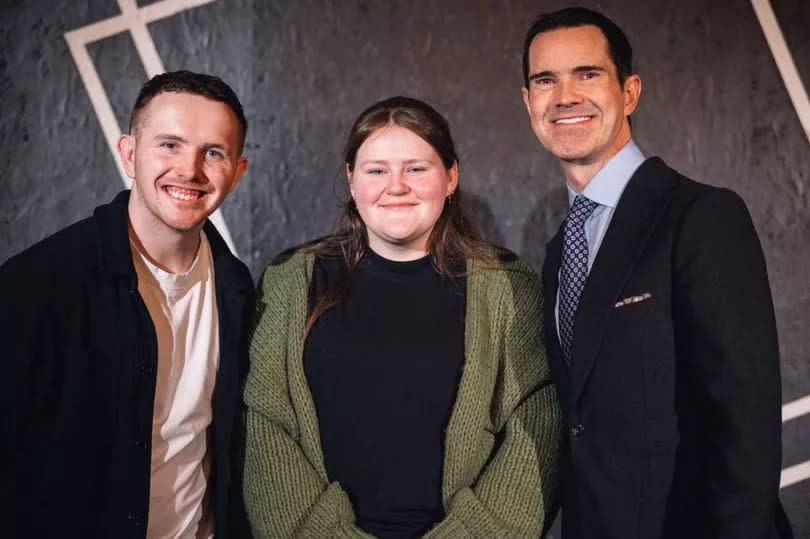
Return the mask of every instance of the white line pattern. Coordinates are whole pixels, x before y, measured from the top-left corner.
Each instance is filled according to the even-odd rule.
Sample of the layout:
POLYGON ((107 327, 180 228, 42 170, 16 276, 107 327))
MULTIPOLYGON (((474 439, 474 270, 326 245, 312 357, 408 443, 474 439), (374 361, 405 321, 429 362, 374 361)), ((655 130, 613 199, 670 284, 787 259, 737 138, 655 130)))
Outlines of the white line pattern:
POLYGON ((751 0, 753 8, 756 14, 779 71, 808 140, 810 143, 810 100, 798 72, 794 61, 769 0, 751 0))
MULTIPOLYGON (((786 487, 810 478, 810 460, 806 461, 783 469, 781 473, 780 488, 786 487)), ((782 422, 784 423, 796 418, 810 413, 810 395, 806 396, 790 402, 782 406, 782 422)))
MULTIPOLYGON (((798 72, 794 61, 769 0, 750 0, 794 108, 809 142, 810 142, 810 100, 798 72)), ((810 479, 810 460, 783 469, 781 474, 780 489, 799 482, 810 479)), ((804 415, 810 413, 810 395, 809 395, 782 406, 782 419, 783 423, 804 415)))
MULTIPOLYGON (((161 60, 147 27, 147 24, 214 1, 215 0, 164 0, 139 8, 134 0, 117 0, 121 14, 65 33, 65 38, 100 124, 108 146, 123 182, 128 189, 131 185, 131 180, 126 174, 120 161, 116 147, 117 140, 121 134, 121 129, 99 76, 87 50, 88 44, 125 32, 130 32, 137 51, 149 78, 165 71, 161 60)), ((237 254, 231 235, 219 209, 210 218, 233 253, 237 254)))
POLYGON ((810 414, 810 395, 806 396, 786 404, 782 408, 782 419, 783 423, 804 415, 810 414))
POLYGON ((810 478, 810 460, 791 466, 782 470, 780 484, 780 488, 784 488, 807 479, 810 478))

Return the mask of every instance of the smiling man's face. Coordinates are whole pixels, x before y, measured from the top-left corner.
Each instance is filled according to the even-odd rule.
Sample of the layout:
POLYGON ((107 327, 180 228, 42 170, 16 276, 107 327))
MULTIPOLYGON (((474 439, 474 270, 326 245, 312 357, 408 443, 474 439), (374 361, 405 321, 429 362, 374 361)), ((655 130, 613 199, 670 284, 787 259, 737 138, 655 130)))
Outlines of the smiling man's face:
POLYGON ((606 162, 630 140, 630 129, 628 117, 636 107, 640 90, 640 79, 635 74, 628 77, 623 84, 619 81, 616 67, 610 56, 607 41, 599 28, 589 25, 552 30, 538 34, 531 43, 529 50, 529 87, 523 89, 523 96, 535 134, 546 149, 564 163, 588 166, 606 162))
POLYGON ((235 113, 224 103, 191 93, 165 92, 154 96, 141 113, 132 134, 122 136, 119 142, 119 149, 126 172, 134 180, 129 206, 130 220, 136 229, 160 236, 169 233, 197 233, 207 219, 233 189, 246 168, 246 159, 240 155, 242 131, 235 113))

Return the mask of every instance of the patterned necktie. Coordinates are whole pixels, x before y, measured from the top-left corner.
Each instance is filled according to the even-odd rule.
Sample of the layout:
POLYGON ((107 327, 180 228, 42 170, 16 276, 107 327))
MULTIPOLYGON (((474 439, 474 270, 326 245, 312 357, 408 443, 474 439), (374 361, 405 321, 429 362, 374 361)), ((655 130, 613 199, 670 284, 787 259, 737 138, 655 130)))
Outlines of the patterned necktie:
POLYGON ((584 287, 588 272, 588 247, 584 230, 584 223, 599 204, 581 195, 577 195, 570 209, 565 224, 563 250, 560 275, 559 300, 559 332, 563 358, 566 365, 570 367, 570 356, 574 327, 574 320, 580 297, 584 287))

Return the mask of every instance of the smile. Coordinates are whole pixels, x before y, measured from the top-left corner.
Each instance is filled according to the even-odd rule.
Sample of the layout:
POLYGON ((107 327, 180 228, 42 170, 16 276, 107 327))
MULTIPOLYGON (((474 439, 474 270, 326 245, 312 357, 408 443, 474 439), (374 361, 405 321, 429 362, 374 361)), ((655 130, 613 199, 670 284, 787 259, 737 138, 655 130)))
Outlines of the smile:
POLYGON ((592 116, 578 116, 580 117, 563 118, 557 119, 552 122, 555 124, 575 124, 584 122, 592 119, 592 116))
POLYGON ((175 199, 184 201, 188 201, 195 200, 199 198, 203 195, 203 192, 196 190, 185 189, 173 186, 165 186, 164 189, 168 195, 175 199))
POLYGON ((382 208, 395 210, 406 209, 416 206, 416 204, 414 203, 399 203, 397 204, 389 204, 381 205, 382 208))

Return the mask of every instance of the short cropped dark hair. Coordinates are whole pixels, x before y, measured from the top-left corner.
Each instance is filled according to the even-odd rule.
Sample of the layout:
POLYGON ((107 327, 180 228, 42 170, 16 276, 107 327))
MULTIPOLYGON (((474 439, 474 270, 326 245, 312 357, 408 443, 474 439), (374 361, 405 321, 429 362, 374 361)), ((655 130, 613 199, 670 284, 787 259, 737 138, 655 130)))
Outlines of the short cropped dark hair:
POLYGON ((137 97, 130 116, 129 127, 130 134, 137 124, 141 110, 145 108, 151 100, 159 94, 168 92, 193 94, 224 103, 234 112, 241 126, 240 153, 243 147, 248 125, 241 103, 232 88, 218 77, 206 74, 196 73, 184 70, 158 74, 145 83, 137 97))
POLYGON ((596 11, 581 7, 572 7, 553 12, 540 14, 532 24, 526 35, 523 52, 523 71, 525 88, 529 88, 529 50, 532 42, 538 34, 562 28, 568 28, 592 25, 598 28, 606 38, 611 58, 616 68, 619 81, 622 86, 626 80, 632 73, 632 48, 624 32, 611 20, 606 16, 596 11))

